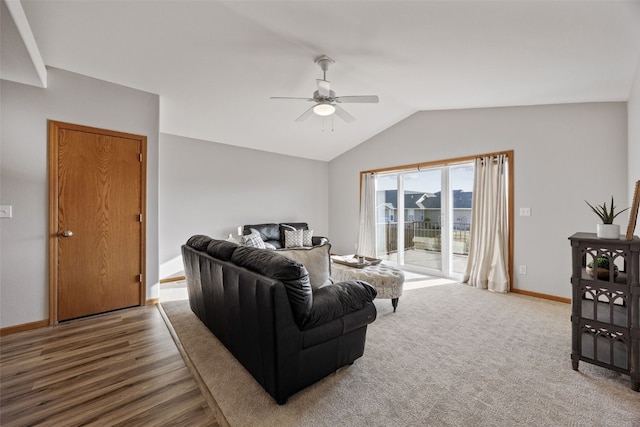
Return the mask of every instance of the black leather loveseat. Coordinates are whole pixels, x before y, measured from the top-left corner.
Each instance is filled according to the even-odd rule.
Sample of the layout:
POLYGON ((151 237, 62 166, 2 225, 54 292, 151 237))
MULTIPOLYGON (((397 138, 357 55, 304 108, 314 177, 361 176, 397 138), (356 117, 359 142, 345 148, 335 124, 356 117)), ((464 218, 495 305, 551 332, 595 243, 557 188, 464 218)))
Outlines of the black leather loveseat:
MULTIPOLYGON (((264 242, 270 244, 277 249, 285 247, 285 230, 309 230, 309 225, 305 222, 290 222, 288 223, 270 223, 247 225, 243 225, 243 235, 247 235, 251 234, 252 230, 256 230, 264 242)), ((328 238, 314 235, 312 238, 312 244, 316 246, 328 243, 328 238)))
POLYGON ((351 281, 326 285, 313 289, 306 269, 302 264, 274 251, 242 246, 227 241, 215 240, 205 236, 193 236, 182 247, 182 251, 191 309, 246 369, 279 404, 284 404, 290 395, 312 384, 343 366, 350 364, 363 355, 367 325, 376 319, 376 310, 372 301, 376 295, 376 290, 365 282, 351 281))

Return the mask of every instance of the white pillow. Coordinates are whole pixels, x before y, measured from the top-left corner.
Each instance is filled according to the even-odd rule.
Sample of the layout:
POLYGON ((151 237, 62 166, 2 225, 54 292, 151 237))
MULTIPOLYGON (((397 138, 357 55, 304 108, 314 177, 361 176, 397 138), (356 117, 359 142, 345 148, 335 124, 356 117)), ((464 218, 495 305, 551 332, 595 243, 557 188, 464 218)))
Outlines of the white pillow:
POLYGON ((285 230, 285 248, 303 247, 303 230, 285 230))
POLYGON ((313 242, 312 240, 313 234, 313 230, 303 230, 303 246, 313 246, 313 242))
POLYGON ((260 235, 256 230, 252 230, 251 234, 243 236, 241 240, 241 244, 249 247, 253 247, 261 249, 266 249, 265 243, 262 239, 260 235))

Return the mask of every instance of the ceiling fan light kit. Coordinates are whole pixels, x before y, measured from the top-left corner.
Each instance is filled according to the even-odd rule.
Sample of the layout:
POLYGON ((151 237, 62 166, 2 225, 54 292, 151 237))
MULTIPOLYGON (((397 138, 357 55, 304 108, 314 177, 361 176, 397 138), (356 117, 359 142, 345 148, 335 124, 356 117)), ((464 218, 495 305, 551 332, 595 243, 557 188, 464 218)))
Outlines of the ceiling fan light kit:
POLYGON ((328 103, 322 103, 315 105, 313 108, 314 113, 320 116, 329 116, 333 114, 336 110, 334 106, 328 103))
POLYGON ((330 87, 330 83, 326 78, 326 73, 330 65, 336 62, 324 54, 314 60, 315 63, 319 65, 323 72, 323 79, 316 79, 317 89, 313 94, 312 98, 282 97, 271 97, 271 99, 284 99, 303 100, 316 103, 300 115, 295 121, 302 122, 313 113, 322 117, 327 117, 335 114, 346 122, 350 122, 356 119, 353 116, 339 106, 338 103, 379 103, 378 95, 349 96, 337 97, 330 87))

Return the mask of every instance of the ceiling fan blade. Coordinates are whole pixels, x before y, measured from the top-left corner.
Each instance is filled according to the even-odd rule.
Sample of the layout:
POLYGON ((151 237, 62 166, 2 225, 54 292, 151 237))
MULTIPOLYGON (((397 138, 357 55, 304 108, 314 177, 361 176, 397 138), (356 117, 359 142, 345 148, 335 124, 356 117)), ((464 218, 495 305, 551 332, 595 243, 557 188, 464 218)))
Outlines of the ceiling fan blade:
POLYGON ((313 112, 315 105, 311 107, 310 107, 295 120, 295 122, 301 122, 308 118, 313 112))
POLYGON ((334 104, 335 110, 335 114, 343 120, 348 123, 349 123, 355 120, 355 118, 340 106, 334 104))
POLYGON ((270 97, 270 99, 281 99, 298 100, 313 101, 313 99, 311 98, 292 97, 270 97))
POLYGON ((325 97, 329 97, 331 92, 330 91, 330 82, 325 80, 320 79, 316 79, 317 83, 318 91, 319 95, 325 97))
POLYGON ((364 96, 343 96, 335 98, 336 102, 345 103, 378 103, 379 99, 377 95, 368 95, 364 96))

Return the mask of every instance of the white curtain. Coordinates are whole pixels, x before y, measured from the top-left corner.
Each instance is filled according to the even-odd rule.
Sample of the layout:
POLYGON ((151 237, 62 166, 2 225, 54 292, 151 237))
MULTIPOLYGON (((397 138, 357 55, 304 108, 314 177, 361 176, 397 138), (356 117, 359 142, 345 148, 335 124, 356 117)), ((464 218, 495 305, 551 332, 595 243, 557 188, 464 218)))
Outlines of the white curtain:
POLYGON ((483 157, 475 160, 475 171, 469 256, 463 282, 476 287, 498 292, 509 292, 509 280, 507 264, 509 255, 508 237, 507 193, 506 182, 507 155, 500 155, 495 157, 483 157))
POLYGON ((359 221, 359 234, 358 239, 357 254, 375 258, 376 252, 375 243, 376 225, 375 196, 376 192, 375 185, 375 173, 366 173, 362 175, 361 186, 360 216, 359 221))

